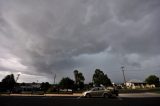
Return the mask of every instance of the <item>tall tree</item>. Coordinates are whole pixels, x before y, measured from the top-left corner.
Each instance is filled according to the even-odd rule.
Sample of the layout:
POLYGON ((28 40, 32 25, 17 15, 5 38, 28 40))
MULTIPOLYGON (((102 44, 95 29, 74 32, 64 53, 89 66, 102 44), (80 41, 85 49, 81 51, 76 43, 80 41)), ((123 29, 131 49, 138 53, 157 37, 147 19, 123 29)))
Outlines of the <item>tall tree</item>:
POLYGON ((104 74, 103 71, 99 70, 101 69, 96 69, 94 74, 93 75, 93 79, 92 79, 94 84, 97 86, 100 86, 101 84, 105 86, 110 86, 111 84, 112 86, 111 81, 108 77, 107 74, 104 74))
POLYGON ((158 77, 155 75, 151 75, 149 76, 145 79, 145 81, 146 83, 151 84, 156 84, 154 85, 158 86, 160 82, 158 77))
POLYGON ((82 73, 77 70, 74 71, 75 80, 76 90, 78 88, 83 89, 84 85, 84 81, 85 79, 82 73))
POLYGON ((12 91, 16 83, 15 79, 13 74, 11 74, 6 76, 4 77, 6 78, 2 79, 2 83, 3 87, 7 90, 10 90, 10 93, 12 91))
POLYGON ((78 82, 78 70, 74 70, 75 83, 77 84, 78 82))
POLYGON ((62 78, 59 84, 61 87, 68 90, 68 89, 72 89, 74 84, 74 81, 68 77, 64 77, 66 78, 62 78))

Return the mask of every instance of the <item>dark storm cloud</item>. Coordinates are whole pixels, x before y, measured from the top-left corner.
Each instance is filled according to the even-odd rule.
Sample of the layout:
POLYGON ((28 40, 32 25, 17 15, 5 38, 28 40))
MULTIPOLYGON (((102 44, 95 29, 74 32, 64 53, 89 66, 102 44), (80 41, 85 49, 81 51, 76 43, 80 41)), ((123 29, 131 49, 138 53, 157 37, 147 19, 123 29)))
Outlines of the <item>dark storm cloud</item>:
MULTIPOLYGON (((39 0, 35 1, 29 0, 20 0, 10 1, 0 0, 0 42, 1 54, 0 58, 5 59, 6 54, 11 54, 15 56, 20 64, 27 67, 26 72, 29 73, 46 74, 44 73, 50 74, 50 72, 66 73, 70 72, 76 68, 87 70, 87 65, 92 63, 90 60, 94 61, 99 60, 91 65, 97 66, 104 66, 103 69, 106 70, 106 68, 110 70, 111 75, 113 75, 112 71, 116 70, 115 66, 119 68, 121 64, 125 64, 137 70, 145 67, 142 63, 156 56, 158 57, 160 53, 160 41, 159 31, 160 26, 159 22, 160 16, 160 4, 159 0, 99 0, 44 0, 39 0), (83 65, 82 61, 87 61, 87 63, 83 65), (88 56, 88 58, 84 58, 84 54, 88 56), (106 63, 111 65, 105 66, 106 63)), ((158 61, 153 59, 152 63, 156 63, 158 61)), ((92 72, 87 71, 83 71, 87 74, 92 72)))
POLYGON ((159 46, 159 38, 160 40, 159 31, 159 23, 158 21, 160 16, 159 14, 160 6, 160 2, 157 0, 149 1, 151 0, 145 0, 137 1, 139 0, 129 1, 124 0, 116 2, 115 0, 115 4, 113 4, 115 8, 113 10, 118 21, 122 24, 121 28, 116 29, 119 35, 112 35, 115 36, 120 36, 121 38, 116 42, 120 43, 120 50, 124 50, 129 53, 133 53, 133 52, 137 53, 148 54, 158 54, 160 53, 158 44, 159 46))
POLYGON ((114 1, 113 6, 115 7, 114 10, 116 15, 117 13, 117 15, 119 19, 119 20, 124 21, 129 20, 138 21, 143 18, 147 15, 150 14, 156 10, 157 11, 158 11, 159 5, 160 4, 158 0, 152 0, 154 1, 146 0, 140 0, 142 1, 136 0, 133 1, 129 0, 122 0, 120 1, 116 0, 112 0, 114 1))

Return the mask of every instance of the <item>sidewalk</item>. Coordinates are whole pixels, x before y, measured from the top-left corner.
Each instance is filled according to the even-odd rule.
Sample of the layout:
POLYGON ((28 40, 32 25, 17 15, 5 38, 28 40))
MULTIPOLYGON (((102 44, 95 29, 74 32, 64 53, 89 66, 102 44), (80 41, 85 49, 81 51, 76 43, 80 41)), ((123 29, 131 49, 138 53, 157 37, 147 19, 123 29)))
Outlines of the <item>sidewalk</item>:
POLYGON ((74 93, 72 94, 44 94, 40 95, 36 94, 0 94, 0 96, 82 96, 82 94, 80 93, 74 93))
MULTIPOLYGON (((74 97, 76 96, 79 97, 83 95, 80 93, 74 93, 72 94, 44 94, 40 95, 36 94, 0 94, 0 96, 63 96, 74 97)), ((155 93, 151 93, 147 92, 149 93, 121 93, 120 92, 119 97, 127 97, 131 98, 144 97, 160 97, 160 94, 155 93)))

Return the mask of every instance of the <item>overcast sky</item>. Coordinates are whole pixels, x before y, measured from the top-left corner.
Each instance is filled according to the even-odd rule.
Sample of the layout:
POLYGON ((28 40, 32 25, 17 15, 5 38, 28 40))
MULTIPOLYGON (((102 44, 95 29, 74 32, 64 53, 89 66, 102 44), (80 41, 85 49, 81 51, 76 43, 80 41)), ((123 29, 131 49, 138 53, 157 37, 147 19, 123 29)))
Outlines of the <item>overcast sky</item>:
POLYGON ((13 73, 16 77, 19 72, 21 74, 18 82, 35 82, 38 80, 39 82, 48 81, 53 83, 54 74, 56 74, 56 83, 63 77, 69 77, 74 78, 73 71, 76 69, 83 73, 87 82, 92 81, 92 76, 95 70, 96 69, 100 69, 105 72, 113 82, 123 82, 123 78, 120 66, 125 66, 125 74, 127 80, 134 79, 143 80, 149 75, 154 74, 160 77, 160 0, 0 0, 0 81, 5 75, 13 73))

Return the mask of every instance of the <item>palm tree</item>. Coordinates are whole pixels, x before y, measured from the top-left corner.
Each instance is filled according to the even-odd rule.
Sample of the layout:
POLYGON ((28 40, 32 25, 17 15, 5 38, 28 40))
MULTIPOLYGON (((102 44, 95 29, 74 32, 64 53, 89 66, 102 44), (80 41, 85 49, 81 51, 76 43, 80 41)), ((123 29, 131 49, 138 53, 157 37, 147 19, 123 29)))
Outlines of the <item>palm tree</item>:
POLYGON ((75 83, 76 85, 78 82, 78 70, 74 70, 75 83))
POLYGON ((84 86, 84 81, 85 79, 82 73, 77 70, 75 70, 74 73, 75 78, 75 82, 76 90, 78 88, 82 89, 84 86))

